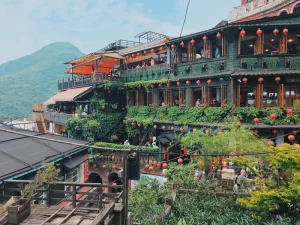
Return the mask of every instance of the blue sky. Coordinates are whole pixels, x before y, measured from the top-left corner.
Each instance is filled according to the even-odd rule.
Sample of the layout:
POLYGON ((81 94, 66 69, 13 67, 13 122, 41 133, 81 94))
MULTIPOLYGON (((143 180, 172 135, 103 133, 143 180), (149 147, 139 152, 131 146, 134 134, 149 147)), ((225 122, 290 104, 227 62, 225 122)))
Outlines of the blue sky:
MULTIPOLYGON (((133 40, 135 35, 144 31, 152 31, 168 35, 174 37, 179 36, 188 0, 25 0, 0 0, 0 14, 2 19, 0 21, 1 32, 0 39, 0 63, 15 59, 32 53, 38 50, 42 47, 48 44, 59 41, 69 42, 78 47, 82 52, 87 53, 101 49, 110 43, 120 39, 133 40)), ((238 6, 241 0, 210 0, 206 1, 202 0, 191 0, 190 6, 183 34, 188 34, 211 28, 227 17, 229 12, 234 6, 238 6)))

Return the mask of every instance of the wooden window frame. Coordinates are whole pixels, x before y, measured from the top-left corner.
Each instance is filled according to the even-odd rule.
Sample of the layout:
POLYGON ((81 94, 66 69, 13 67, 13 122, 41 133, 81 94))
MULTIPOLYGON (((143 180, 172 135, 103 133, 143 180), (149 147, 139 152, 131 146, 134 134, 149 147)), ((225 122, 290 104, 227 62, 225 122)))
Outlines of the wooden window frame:
POLYGON ((147 106, 153 106, 154 104, 154 94, 153 90, 148 90, 147 93, 147 106))
POLYGON ((165 106, 173 106, 174 100, 172 91, 169 89, 165 89, 163 90, 164 98, 164 102, 165 106))
POLYGON ((179 88, 178 91, 178 96, 179 100, 178 98, 179 102, 179 107, 185 107, 186 105, 186 88, 179 88))

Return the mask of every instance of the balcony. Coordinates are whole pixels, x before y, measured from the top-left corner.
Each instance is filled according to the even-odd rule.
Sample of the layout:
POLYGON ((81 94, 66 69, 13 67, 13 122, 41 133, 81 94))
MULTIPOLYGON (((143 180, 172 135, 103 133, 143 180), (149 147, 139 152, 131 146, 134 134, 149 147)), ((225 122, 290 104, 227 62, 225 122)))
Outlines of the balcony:
POLYGON ((251 1, 251 2, 241 6, 237 7, 234 8, 229 14, 228 21, 229 23, 237 21, 265 11, 268 10, 269 10, 278 5, 282 3, 287 3, 291 1, 289 0, 258 0, 254 1, 251 1))
POLYGON ((65 126, 66 125, 66 121, 71 118, 73 118, 76 116, 72 114, 61 113, 53 112, 46 112, 42 115, 44 116, 44 120, 48 121, 53 122, 56 124, 65 126))
POLYGON ((170 65, 166 63, 162 64, 160 64, 143 68, 137 68, 124 71, 122 71, 122 77, 124 82, 133 82, 143 80, 145 81, 150 80, 159 80, 163 78, 167 77, 170 71, 170 65))
POLYGON ((71 80, 69 79, 66 81, 63 80, 62 82, 58 81, 58 90, 65 90, 70 88, 86 86, 90 86, 94 84, 101 83, 105 80, 114 81, 119 81, 121 80, 120 76, 116 75, 106 75, 102 73, 97 73, 99 74, 96 74, 91 78, 79 80, 71 80))
POLYGON ((32 107, 32 112, 36 112, 39 113, 44 112, 45 109, 43 105, 41 104, 33 104, 32 107))

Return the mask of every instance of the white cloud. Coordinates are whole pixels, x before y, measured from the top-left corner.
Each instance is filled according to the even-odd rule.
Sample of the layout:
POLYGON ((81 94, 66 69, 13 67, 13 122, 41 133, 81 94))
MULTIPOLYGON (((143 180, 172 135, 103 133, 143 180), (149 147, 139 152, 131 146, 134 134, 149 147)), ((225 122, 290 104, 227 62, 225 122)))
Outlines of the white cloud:
MULTIPOLYGON (((131 3, 131 0, 91 0, 87 1, 77 0, 65 0, 61 1, 49 0, 1 0, 0 9, 1 20, 0 25, 2 31, 0 37, 0 63, 20 57, 36 51, 46 45, 56 41, 65 41, 70 42, 86 53, 100 49, 110 43, 120 39, 133 40, 133 36, 141 32, 150 30, 173 36, 178 36, 181 28, 187 0, 178 0, 174 1, 176 11, 173 18, 168 21, 159 21, 154 15, 148 16, 149 9, 145 9, 142 2, 135 4, 131 3)), ((203 1, 195 0, 191 0, 191 3, 186 23, 184 30, 184 34, 195 32, 208 28, 216 24, 224 18, 225 13, 217 9, 216 5, 212 4, 204 4, 203 1), (216 21, 215 24, 212 25, 212 21, 216 21), (221 15, 215 12, 221 12, 221 15)), ((226 0, 232 4, 240 0, 226 0)), ((214 2, 218 2, 221 0, 209 0, 214 2)), ((227 6, 231 4, 226 3, 227 6)))

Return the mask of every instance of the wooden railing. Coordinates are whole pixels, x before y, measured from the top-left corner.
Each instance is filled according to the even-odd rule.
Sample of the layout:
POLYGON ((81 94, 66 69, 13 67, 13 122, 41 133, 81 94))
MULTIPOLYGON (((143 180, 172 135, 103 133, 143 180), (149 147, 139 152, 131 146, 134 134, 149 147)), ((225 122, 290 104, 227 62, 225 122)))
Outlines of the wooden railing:
POLYGON ((74 115, 72 114, 60 113, 50 112, 47 112, 43 113, 43 115, 45 120, 54 122, 60 125, 65 125, 67 120, 74 117, 74 115))

